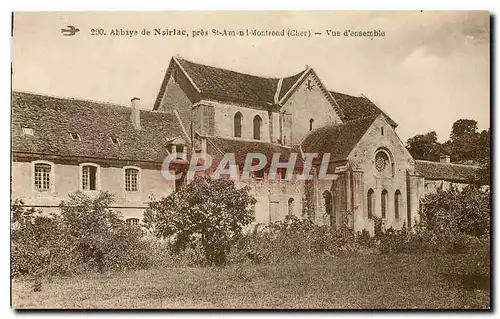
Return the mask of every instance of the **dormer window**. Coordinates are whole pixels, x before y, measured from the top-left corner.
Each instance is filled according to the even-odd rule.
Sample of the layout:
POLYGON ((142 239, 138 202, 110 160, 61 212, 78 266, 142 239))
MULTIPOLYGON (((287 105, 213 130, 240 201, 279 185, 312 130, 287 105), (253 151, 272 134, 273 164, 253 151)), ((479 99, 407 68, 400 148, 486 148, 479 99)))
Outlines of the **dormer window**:
POLYGON ((24 135, 33 136, 34 134, 33 129, 31 128, 23 127, 22 130, 22 134, 24 135))
POLYGON ((254 174, 255 178, 259 180, 265 179, 264 178, 264 170, 258 170, 260 171, 255 171, 254 174))
POLYGON ((119 139, 116 137, 110 137, 113 144, 114 145, 119 146, 120 144, 119 139))
POLYGON ((81 140, 79 134, 77 133, 70 133, 71 139, 74 141, 79 141, 81 140))
POLYGON ((187 159, 187 148, 183 145, 179 144, 175 144, 173 145, 172 146, 172 153, 174 153, 176 159, 187 159))

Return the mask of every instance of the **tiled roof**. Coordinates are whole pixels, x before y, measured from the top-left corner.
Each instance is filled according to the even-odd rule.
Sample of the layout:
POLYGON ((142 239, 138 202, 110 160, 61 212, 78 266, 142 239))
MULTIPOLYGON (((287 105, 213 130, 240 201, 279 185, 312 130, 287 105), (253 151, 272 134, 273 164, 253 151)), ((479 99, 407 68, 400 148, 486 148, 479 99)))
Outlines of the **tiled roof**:
POLYGON ((303 151, 307 153, 316 153, 321 154, 326 153, 330 153, 330 161, 346 160, 348 156, 378 115, 376 115, 350 121, 340 125, 330 125, 313 130, 301 143, 303 151))
POLYGON ((265 154, 267 159, 267 164, 266 168, 269 168, 272 160, 273 154, 277 153, 280 154, 280 161, 284 162, 288 160, 290 154, 297 153, 296 169, 302 167, 302 165, 299 146, 291 147, 286 147, 278 144, 256 141, 233 139, 231 139, 211 136, 207 138, 207 145, 209 152, 217 157, 222 158, 223 155, 227 153, 234 153, 237 164, 242 165, 244 164, 247 153, 254 153, 265 154))
POLYGON ((156 162, 161 163, 167 154, 167 146, 172 139, 183 135, 179 122, 174 114, 141 110, 140 115, 142 129, 136 130, 132 124, 130 107, 107 103, 54 97, 28 93, 12 92, 12 152, 18 152, 65 156, 87 157, 122 160, 156 162), (22 127, 34 129, 34 136, 22 135, 22 127), (80 141, 73 141, 69 133, 77 133, 80 137, 80 141), (111 137, 117 137, 119 141, 119 146, 112 143, 111 137))
POLYGON ((467 165, 446 163, 426 161, 422 160, 415 160, 415 169, 416 173, 422 176, 427 179, 436 180, 444 180, 454 182, 462 182, 466 183, 472 181, 480 168, 477 166, 467 165))
MULTIPOLYGON (((229 70, 191 62, 180 58, 175 58, 191 78, 200 91, 202 97, 223 101, 230 101, 244 103, 250 103, 260 105, 265 108, 275 104, 274 97, 275 96, 279 78, 268 78, 245 74, 229 70)), ((284 79, 281 92, 283 96, 300 77, 304 71, 295 75, 284 79)))
POLYGON ((282 86, 280 91, 279 98, 280 100, 293 86, 302 76, 307 70, 307 69, 303 71, 298 73, 295 75, 289 77, 283 78, 282 86))
POLYGON ((384 114, 388 122, 391 126, 396 127, 397 123, 394 121, 376 106, 372 101, 367 98, 363 96, 357 97, 337 92, 331 91, 330 92, 343 112, 345 117, 345 121, 350 121, 356 119, 380 114, 384 114))

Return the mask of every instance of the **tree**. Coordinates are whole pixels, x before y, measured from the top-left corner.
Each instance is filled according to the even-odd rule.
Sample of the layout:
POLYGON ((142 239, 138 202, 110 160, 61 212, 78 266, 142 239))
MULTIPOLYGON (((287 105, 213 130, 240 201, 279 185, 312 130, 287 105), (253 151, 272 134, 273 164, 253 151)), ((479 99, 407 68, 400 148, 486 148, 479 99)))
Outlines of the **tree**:
POLYGON ((464 162, 469 161, 477 159, 476 158, 475 152, 477 148, 476 143, 479 137, 479 133, 477 131, 477 121, 473 120, 465 119, 460 119, 454 122, 450 136, 450 143, 453 154, 454 160, 460 162, 464 162))
POLYGON ((170 195, 159 200, 152 200, 145 214, 144 222, 154 231, 157 236, 171 239, 173 252, 177 253, 193 245, 199 245, 204 254, 205 260, 208 264, 220 266, 226 264, 226 257, 231 247, 239 238, 243 227, 251 223, 254 219, 251 205, 257 201, 249 195, 249 187, 237 189, 233 181, 224 179, 212 179, 208 177, 196 177, 193 181, 170 195))
POLYGON ((480 185, 490 185, 490 177, 491 173, 490 166, 490 129, 486 130, 483 130, 480 134, 477 140, 475 147, 475 160, 480 164, 480 169, 478 174, 477 183, 480 185))
POLYGON ((442 149, 441 145, 437 141, 437 134, 434 130, 430 132, 425 134, 420 134, 413 137, 407 140, 407 148, 410 153, 415 159, 435 161, 438 161, 441 154, 442 149))

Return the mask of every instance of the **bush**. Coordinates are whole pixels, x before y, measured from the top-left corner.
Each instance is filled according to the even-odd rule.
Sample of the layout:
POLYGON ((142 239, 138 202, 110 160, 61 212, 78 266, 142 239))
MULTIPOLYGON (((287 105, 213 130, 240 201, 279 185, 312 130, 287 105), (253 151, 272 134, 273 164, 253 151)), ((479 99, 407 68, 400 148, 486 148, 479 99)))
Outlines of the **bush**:
POLYGON ((148 263, 147 248, 147 243, 141 239, 144 234, 140 227, 127 224, 121 217, 119 213, 110 208, 114 196, 108 192, 101 192, 93 199, 82 192, 76 192, 69 195, 69 201, 62 201, 60 205, 63 229, 69 249, 75 261, 90 268, 100 271, 129 269, 142 267, 146 267, 148 263))
POLYGON ((157 201, 153 199, 150 203, 145 215, 144 221, 157 236, 168 239, 171 243, 171 251, 178 254, 189 249, 194 251, 201 250, 206 264, 219 266, 225 264, 227 256, 231 248, 238 240, 241 235, 243 227, 249 224, 253 219, 253 213, 250 206, 255 203, 255 199, 249 195, 249 187, 237 189, 233 181, 222 179, 212 179, 208 177, 196 177, 193 181, 174 193, 157 201))
POLYGON ((428 229, 437 231, 450 230, 450 231, 475 237, 488 236, 490 227, 490 193, 489 189, 484 190, 471 185, 466 187, 460 191, 456 187, 452 187, 448 190, 439 190, 435 193, 429 194, 421 200, 421 209, 420 213, 422 226, 428 229))
POLYGON ((68 267, 68 260, 64 237, 61 231, 61 219, 56 215, 45 215, 39 210, 33 208, 27 209, 23 207, 24 203, 19 200, 15 200, 11 207, 12 221, 11 246, 11 276, 15 277, 23 275, 40 276, 65 273, 68 267))
POLYGON ((113 200, 112 195, 106 192, 101 192, 94 200, 80 191, 69 195, 69 200, 60 202, 61 214, 45 214, 39 210, 23 208, 23 202, 16 200, 11 207, 12 219, 12 249, 11 258, 12 276, 20 276, 25 275, 35 277, 58 275, 93 270, 115 270, 145 267, 149 265, 150 259, 148 242, 143 239, 143 231, 137 226, 131 226, 121 219, 119 214, 109 208, 113 200))
POLYGON ((448 190, 439 190, 435 193, 428 194, 421 200, 420 221, 411 230, 404 227, 400 230, 389 229, 380 234, 380 252, 385 253, 403 252, 407 253, 428 252, 465 253, 482 241, 489 240, 490 218, 490 192, 471 185, 460 191, 456 187, 452 187, 448 190))
POLYGON ((427 229, 420 226, 417 226, 411 230, 404 228, 400 230, 388 229, 381 237, 379 248, 380 252, 385 254, 398 253, 415 253, 438 252, 455 254, 468 252, 473 246, 479 242, 479 239, 469 235, 453 232, 449 230, 437 231, 431 229, 427 229))
POLYGON ((253 231, 242 236, 230 258, 231 262, 240 262, 249 261, 256 264, 266 262, 277 263, 296 258, 311 257, 322 255, 349 256, 357 252, 359 246, 356 241, 356 238, 351 230, 343 227, 337 231, 328 226, 321 226, 313 224, 309 219, 300 219, 295 216, 286 216, 284 220, 271 223, 267 226, 257 225, 253 231))

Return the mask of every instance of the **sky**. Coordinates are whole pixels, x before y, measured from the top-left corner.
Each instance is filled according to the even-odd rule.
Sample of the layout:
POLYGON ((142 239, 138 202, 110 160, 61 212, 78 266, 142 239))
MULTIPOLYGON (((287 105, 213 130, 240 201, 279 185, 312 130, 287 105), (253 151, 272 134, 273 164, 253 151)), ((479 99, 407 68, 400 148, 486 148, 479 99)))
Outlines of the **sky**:
POLYGON ((177 55, 192 61, 261 76, 284 77, 297 73, 309 66, 313 68, 327 89, 358 96, 363 93, 399 124, 397 132, 403 142, 414 135, 436 131, 441 142, 448 140, 453 122, 461 118, 477 120, 479 129, 488 128, 490 123, 490 33, 488 12, 353 11, 295 12, 209 12, 51 12, 15 13, 14 18, 12 57, 13 76, 12 87, 16 90, 67 97, 81 98, 129 105, 131 97, 138 96, 144 109, 152 108, 171 57, 177 55), (294 29, 321 32, 321 36, 291 38, 285 37, 226 37, 110 36, 110 30, 119 28, 124 30, 163 29, 211 30, 216 29, 294 29), (347 30, 380 30, 385 32, 385 37, 331 37, 326 35, 326 29, 343 32, 347 30), (74 36, 62 36, 60 29, 72 24, 81 30, 74 36), (91 36, 91 29, 105 29, 106 36, 91 36))

